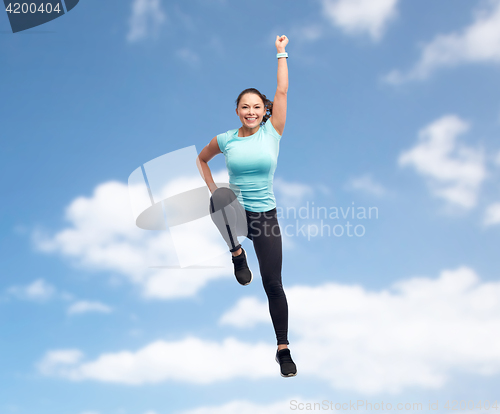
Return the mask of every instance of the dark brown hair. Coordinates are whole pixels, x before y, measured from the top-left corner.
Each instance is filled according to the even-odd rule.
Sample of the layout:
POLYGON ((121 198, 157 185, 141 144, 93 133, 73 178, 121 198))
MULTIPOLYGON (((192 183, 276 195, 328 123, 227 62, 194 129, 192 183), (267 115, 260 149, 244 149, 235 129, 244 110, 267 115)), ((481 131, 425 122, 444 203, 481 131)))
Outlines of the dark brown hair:
POLYGON ((241 92, 236 100, 236 108, 238 108, 240 100, 241 100, 242 96, 243 96, 248 93, 252 93, 260 97, 262 100, 266 109, 266 112, 260 125, 262 126, 272 115, 272 112, 273 102, 267 98, 264 94, 260 93, 257 89, 253 88, 247 88, 241 92))

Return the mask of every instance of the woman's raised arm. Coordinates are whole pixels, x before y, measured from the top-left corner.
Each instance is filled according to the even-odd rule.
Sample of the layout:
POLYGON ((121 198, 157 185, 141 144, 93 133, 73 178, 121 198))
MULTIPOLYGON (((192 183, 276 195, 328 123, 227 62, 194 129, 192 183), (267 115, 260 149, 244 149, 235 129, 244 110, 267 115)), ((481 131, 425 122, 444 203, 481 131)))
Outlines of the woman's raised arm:
MULTIPOLYGON (((277 89, 273 103, 271 120, 272 124, 279 135, 282 135, 284 130, 286 119, 287 101, 288 79, 288 75, 287 58, 285 57, 278 58, 277 85, 277 89)), ((288 43, 288 38, 284 35, 280 36, 277 36, 275 44, 278 53, 285 53, 285 48, 288 43)))

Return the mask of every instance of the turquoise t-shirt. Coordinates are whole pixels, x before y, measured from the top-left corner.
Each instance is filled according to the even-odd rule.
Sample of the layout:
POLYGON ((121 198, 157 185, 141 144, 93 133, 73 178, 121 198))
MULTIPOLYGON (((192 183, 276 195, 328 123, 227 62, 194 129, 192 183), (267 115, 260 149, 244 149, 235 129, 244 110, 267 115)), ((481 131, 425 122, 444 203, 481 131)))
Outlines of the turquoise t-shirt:
POLYGON ((255 134, 247 137, 238 137, 239 129, 230 130, 225 133, 217 135, 217 141, 220 149, 224 155, 229 176, 229 184, 241 204, 246 210, 254 212, 266 212, 276 207, 276 203, 273 190, 273 180, 279 152, 279 142, 281 138, 273 126, 269 118, 258 130, 255 134))

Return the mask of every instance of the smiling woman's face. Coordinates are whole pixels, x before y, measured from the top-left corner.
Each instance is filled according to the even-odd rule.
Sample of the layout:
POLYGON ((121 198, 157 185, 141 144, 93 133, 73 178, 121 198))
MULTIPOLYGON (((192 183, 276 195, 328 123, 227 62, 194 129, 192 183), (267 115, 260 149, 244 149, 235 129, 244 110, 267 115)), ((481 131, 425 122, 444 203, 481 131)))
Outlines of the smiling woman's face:
POLYGON ((266 113, 266 109, 261 98, 257 95, 253 93, 247 93, 241 97, 238 107, 236 111, 243 125, 249 128, 254 128, 259 126, 263 119, 266 113))

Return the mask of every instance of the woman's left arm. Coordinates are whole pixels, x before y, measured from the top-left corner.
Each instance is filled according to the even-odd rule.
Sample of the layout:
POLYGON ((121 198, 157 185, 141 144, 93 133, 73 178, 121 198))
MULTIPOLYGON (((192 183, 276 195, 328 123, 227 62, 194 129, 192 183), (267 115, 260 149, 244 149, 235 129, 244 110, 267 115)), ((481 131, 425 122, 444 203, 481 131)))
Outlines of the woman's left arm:
MULTIPOLYGON (((280 136, 282 135, 284 130, 286 119, 287 101, 288 79, 287 57, 282 57, 277 59, 278 60, 277 83, 277 89, 273 103, 271 121, 273 126, 280 136)), ((288 44, 288 38, 284 35, 278 36, 275 43, 278 53, 284 53, 286 45, 288 44)))

